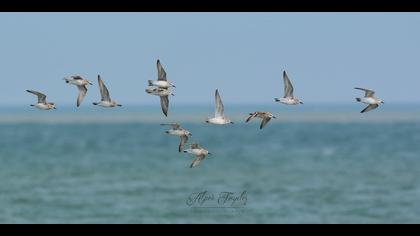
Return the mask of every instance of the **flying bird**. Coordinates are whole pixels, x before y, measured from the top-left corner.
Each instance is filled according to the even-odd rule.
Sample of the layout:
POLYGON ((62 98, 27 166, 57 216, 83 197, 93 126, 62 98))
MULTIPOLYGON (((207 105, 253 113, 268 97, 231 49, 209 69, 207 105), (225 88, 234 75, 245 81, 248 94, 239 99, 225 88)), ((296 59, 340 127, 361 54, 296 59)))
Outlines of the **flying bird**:
POLYGON ((170 95, 175 96, 170 90, 156 87, 149 87, 151 88, 147 88, 146 91, 147 93, 152 95, 159 96, 161 101, 161 105, 162 111, 166 117, 168 116, 169 104, 169 97, 170 95))
POLYGON ((260 126, 260 129, 263 129, 272 118, 276 118, 272 113, 268 112, 253 112, 255 113, 250 113, 250 115, 247 119, 246 121, 247 123, 254 119, 255 118, 261 118, 262 120, 262 122, 260 126))
POLYGON ((214 124, 216 125, 220 125, 233 124, 233 123, 229 118, 225 117, 224 112, 224 106, 222 101, 218 90, 216 90, 215 95, 215 117, 213 118, 208 118, 206 121, 206 123, 214 124))
POLYGON ((169 104, 169 97, 170 95, 174 96, 174 95, 170 89, 171 87, 175 87, 171 82, 167 80, 167 77, 166 72, 162 66, 159 59, 158 61, 157 59, 158 80, 155 81, 151 80, 148 81, 150 87, 146 89, 147 93, 152 95, 159 96, 160 98, 161 106, 163 114, 167 117, 168 116, 169 104))
POLYGON ((292 105, 303 104, 298 98, 295 98, 293 94, 294 90, 293 86, 286 72, 287 71, 283 71, 284 89, 284 97, 282 98, 275 98, 275 101, 278 102, 288 105, 292 105))
POLYGON ((175 86, 172 82, 167 80, 166 73, 166 72, 160 62, 160 60, 157 60, 158 79, 159 80, 148 80, 149 86, 154 86, 160 88, 167 89, 175 86))
POLYGON ((191 144, 190 148, 184 151, 184 153, 188 153, 196 156, 196 157, 190 166, 190 168, 192 168, 198 166, 203 159, 208 155, 211 155, 211 153, 207 150, 201 147, 200 146, 199 144, 195 143, 193 144, 191 144))
POLYGON ((361 98, 356 98, 356 101, 359 102, 366 104, 368 104, 368 105, 365 109, 361 111, 361 113, 365 113, 375 109, 379 107, 380 104, 384 104, 384 101, 375 97, 375 91, 367 89, 361 88, 355 88, 355 89, 364 91, 365 93, 365 97, 361 98))
POLYGON ((35 107, 42 110, 47 110, 56 109, 55 104, 53 103, 48 103, 46 100, 47 96, 42 93, 36 91, 30 90, 25 90, 29 93, 36 95, 38 98, 38 103, 34 105, 31 104, 30 106, 35 107))
POLYGON ((88 90, 87 87, 88 85, 92 85, 92 83, 85 79, 84 79, 80 76, 79 76, 75 75, 77 76, 72 76, 64 78, 64 79, 67 84, 71 84, 77 86, 79 92, 77 100, 77 107, 80 107, 81 104, 86 95, 88 90))
POLYGON ((99 74, 98 76, 98 83, 101 96, 101 102, 96 102, 92 104, 94 105, 98 105, 102 107, 108 108, 117 107, 115 106, 121 107, 122 105, 117 103, 116 101, 111 100, 108 90, 100 76, 99 74))
POLYGON ((192 134, 187 130, 183 128, 177 123, 174 123, 170 124, 160 124, 163 126, 171 126, 171 129, 165 132, 168 134, 180 137, 179 152, 182 152, 184 149, 184 145, 187 144, 189 136, 192 136, 192 134))

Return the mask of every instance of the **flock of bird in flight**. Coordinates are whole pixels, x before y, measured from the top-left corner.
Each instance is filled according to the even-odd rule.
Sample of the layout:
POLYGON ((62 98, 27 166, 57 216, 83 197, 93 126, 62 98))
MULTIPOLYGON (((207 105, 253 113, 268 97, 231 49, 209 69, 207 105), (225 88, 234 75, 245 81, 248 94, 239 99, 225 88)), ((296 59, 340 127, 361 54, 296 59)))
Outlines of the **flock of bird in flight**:
MULTIPOLYGON (((176 87, 172 82, 167 80, 166 73, 159 60, 157 60, 158 80, 148 80, 149 87, 145 90, 149 94, 159 96, 163 113, 167 118, 169 107, 169 97, 174 95, 171 89, 176 87)), ((161 124, 172 127, 165 133, 180 137, 179 152, 184 152, 196 156, 190 167, 195 167, 207 156, 212 154, 210 152, 196 143, 192 143, 189 149, 184 150, 184 146, 188 143, 189 136, 193 135, 189 131, 183 128, 177 123, 161 124)), ((221 125, 234 124, 231 120, 224 115, 224 106, 218 90, 215 91, 215 117, 206 119, 206 123, 217 125, 221 125)), ((284 96, 281 98, 275 98, 275 102, 277 102, 288 105, 298 105, 304 103, 294 96, 294 88, 286 72, 283 72, 284 88, 284 96)), ((79 93, 77 99, 77 106, 79 108, 88 91, 87 86, 93 84, 87 80, 78 75, 64 78, 66 83, 77 86, 79 93)), ((356 98, 356 101, 369 105, 360 113, 364 113, 378 108, 380 104, 384 103, 382 100, 375 97, 375 91, 362 88, 354 88, 365 92, 364 98, 356 98)), ((109 92, 99 74, 98 77, 98 84, 101 96, 101 101, 92 104, 106 108, 121 107, 122 105, 111 99, 109 92)), ((38 102, 32 106, 42 110, 46 110, 57 109, 54 103, 47 102, 46 97, 43 93, 31 90, 26 91, 33 94, 38 97, 38 102)), ((263 129, 271 119, 276 118, 272 113, 257 111, 249 114, 250 115, 246 120, 247 123, 256 118, 262 119, 260 129, 263 129)))

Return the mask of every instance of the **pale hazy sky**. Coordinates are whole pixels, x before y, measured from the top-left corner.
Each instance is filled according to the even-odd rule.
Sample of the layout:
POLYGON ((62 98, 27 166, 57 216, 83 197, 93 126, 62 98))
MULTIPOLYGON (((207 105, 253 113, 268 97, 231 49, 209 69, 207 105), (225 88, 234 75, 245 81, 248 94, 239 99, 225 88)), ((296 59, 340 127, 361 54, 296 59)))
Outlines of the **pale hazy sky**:
POLYGON ((76 88, 65 84, 62 77, 78 73, 94 82, 85 100, 86 104, 99 99, 96 77, 99 72, 110 90, 112 98, 123 104, 156 104, 159 98, 145 94, 148 79, 156 79, 156 59, 160 58, 168 76, 177 86, 172 102, 180 104, 193 103, 212 103, 215 89, 219 87, 224 103, 272 103, 274 97, 283 96, 282 71, 286 69, 295 87, 295 94, 307 103, 324 103, 332 99, 336 102, 354 102, 354 97, 362 94, 353 87, 360 86, 375 89, 378 96, 389 102, 420 102, 420 14, 416 13, 29 13, 0 13, 0 79, 1 83, 0 104, 22 105, 32 103, 34 98, 24 91, 30 89, 45 92, 51 101, 64 105, 74 105, 77 94, 76 88))

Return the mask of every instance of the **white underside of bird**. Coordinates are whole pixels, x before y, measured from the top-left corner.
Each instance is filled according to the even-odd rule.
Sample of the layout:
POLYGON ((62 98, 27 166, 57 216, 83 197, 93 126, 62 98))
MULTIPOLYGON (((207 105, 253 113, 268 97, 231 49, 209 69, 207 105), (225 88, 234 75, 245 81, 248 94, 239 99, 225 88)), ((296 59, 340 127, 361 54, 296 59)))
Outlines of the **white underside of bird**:
POLYGON ((54 107, 48 104, 44 103, 38 103, 33 106, 37 108, 37 109, 44 110, 48 110, 55 109, 54 107))
POLYGON ((168 130, 167 132, 169 135, 178 136, 187 136, 190 134, 185 130, 176 130, 170 129, 172 130, 168 130))
POLYGON ((65 81, 69 84, 73 85, 80 86, 88 85, 89 83, 84 80, 77 80, 70 78, 65 78, 65 81))
POLYGON ((115 102, 111 101, 112 102, 106 101, 102 101, 98 103, 94 103, 94 105, 96 105, 106 108, 110 108, 118 106, 122 106, 120 105, 115 102))
POLYGON ((280 98, 276 99, 276 101, 281 103, 283 104, 290 105, 294 105, 301 104, 303 103, 298 100, 298 99, 287 97, 285 98, 280 98))
POLYGON ((150 80, 148 81, 149 85, 149 86, 153 86, 161 88, 166 89, 173 87, 175 87, 170 81, 158 80, 150 80))
POLYGON ((186 153, 198 156, 201 155, 207 155, 208 153, 208 151, 203 149, 187 149, 183 152, 187 152, 186 153))
POLYGON ((232 123, 230 120, 223 117, 216 117, 214 118, 209 118, 207 121, 207 123, 218 125, 224 125, 232 123))
POLYGON ((365 104, 370 105, 374 105, 383 103, 379 100, 371 97, 365 97, 363 98, 359 98, 358 101, 365 104))

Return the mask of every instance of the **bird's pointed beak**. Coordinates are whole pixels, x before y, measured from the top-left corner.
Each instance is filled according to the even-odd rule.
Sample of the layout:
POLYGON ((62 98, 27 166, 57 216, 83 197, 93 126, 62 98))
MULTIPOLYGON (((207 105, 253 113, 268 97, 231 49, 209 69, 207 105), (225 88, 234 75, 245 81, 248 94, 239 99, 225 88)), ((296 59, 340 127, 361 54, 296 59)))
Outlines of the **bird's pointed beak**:
POLYGON ((119 104, 116 106, 121 107, 124 105, 119 104))
POLYGON ((277 119, 277 117, 275 116, 272 117, 275 119, 277 119))
POLYGON ((384 104, 384 101, 380 102, 383 104, 384 104))
POLYGON ((302 102, 300 102, 300 104, 305 104, 302 102))

